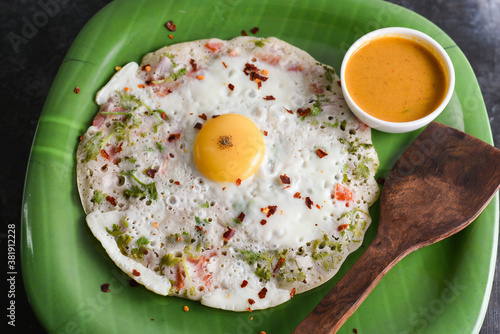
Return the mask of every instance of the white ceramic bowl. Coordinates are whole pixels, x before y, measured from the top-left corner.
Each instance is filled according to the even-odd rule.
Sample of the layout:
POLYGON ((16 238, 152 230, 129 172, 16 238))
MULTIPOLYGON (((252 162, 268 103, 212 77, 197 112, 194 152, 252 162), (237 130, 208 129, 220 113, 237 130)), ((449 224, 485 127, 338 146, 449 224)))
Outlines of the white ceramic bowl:
POLYGON ((373 31, 365 35, 356 41, 348 50, 343 60, 340 73, 344 97, 348 105, 354 114, 362 121, 373 128, 384 132, 397 133, 409 132, 425 126, 437 117, 441 113, 448 103, 454 91, 455 79, 455 75, 453 65, 446 51, 433 39, 429 36, 419 31, 407 28, 397 27, 385 28, 373 31), (439 57, 444 66, 448 81, 447 91, 443 101, 436 109, 426 116, 414 121, 404 122, 390 122, 379 119, 363 111, 352 99, 345 83, 345 72, 346 66, 352 54, 369 41, 385 36, 394 36, 407 38, 431 47, 434 51, 435 56, 439 57))

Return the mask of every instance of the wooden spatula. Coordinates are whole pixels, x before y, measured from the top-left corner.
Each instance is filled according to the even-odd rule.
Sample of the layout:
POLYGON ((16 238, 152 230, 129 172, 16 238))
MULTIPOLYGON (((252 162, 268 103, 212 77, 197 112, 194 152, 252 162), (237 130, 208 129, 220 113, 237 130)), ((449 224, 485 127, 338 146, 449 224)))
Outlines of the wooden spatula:
POLYGON ((408 254, 420 248, 435 243, 456 233, 471 223, 483 210, 498 190, 500 185, 500 150, 495 148, 472 136, 442 124, 433 122, 425 129, 399 158, 391 170, 384 184, 380 202, 380 216, 378 229, 374 239, 359 259, 307 317, 299 325, 292 333, 297 334, 311 334, 335 333, 364 300, 388 271, 399 261, 408 254))

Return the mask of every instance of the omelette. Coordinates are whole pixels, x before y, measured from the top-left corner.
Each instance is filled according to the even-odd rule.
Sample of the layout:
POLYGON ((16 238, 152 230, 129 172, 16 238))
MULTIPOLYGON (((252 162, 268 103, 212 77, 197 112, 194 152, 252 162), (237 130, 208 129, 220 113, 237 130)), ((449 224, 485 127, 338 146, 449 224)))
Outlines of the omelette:
POLYGON ((192 299, 210 307, 236 311, 248 311, 272 307, 290 300, 293 296, 323 284, 335 274, 347 256, 360 246, 371 221, 368 209, 378 197, 379 190, 374 178, 378 165, 377 154, 371 141, 371 130, 351 113, 343 98, 338 77, 333 68, 317 61, 304 51, 276 38, 238 37, 231 40, 207 39, 171 45, 144 56, 141 64, 132 62, 120 68, 96 96, 99 111, 80 142, 77 151, 77 183, 88 226, 115 264, 136 281, 155 293, 192 299))

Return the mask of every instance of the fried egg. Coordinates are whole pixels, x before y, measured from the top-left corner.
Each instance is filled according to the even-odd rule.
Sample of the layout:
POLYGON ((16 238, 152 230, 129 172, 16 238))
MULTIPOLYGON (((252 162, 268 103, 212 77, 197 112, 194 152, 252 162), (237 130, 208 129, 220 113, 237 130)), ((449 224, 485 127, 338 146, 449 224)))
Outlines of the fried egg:
POLYGON ((278 305, 325 282, 335 274, 347 256, 360 246, 371 219, 368 212, 379 192, 374 176, 378 166, 377 154, 372 144, 370 128, 353 116, 343 98, 338 77, 332 68, 318 62, 305 52, 277 38, 240 37, 227 41, 212 39, 182 43, 165 47, 144 57, 140 65, 132 62, 122 67, 97 94, 96 101, 101 108, 81 140, 77 152, 77 182, 89 228, 115 263, 132 278, 155 293, 199 300, 206 306, 236 311, 262 309, 278 305))

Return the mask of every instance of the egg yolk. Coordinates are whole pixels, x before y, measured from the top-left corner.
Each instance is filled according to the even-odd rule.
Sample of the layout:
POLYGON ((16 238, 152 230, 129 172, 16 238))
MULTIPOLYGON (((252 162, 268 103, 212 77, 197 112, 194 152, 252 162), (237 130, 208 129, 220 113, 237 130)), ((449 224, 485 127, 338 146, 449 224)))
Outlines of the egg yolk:
POLYGON ((249 119, 241 115, 235 114, 226 114, 210 119, 205 123, 195 139, 194 148, 194 158, 198 168, 204 175, 213 180, 218 181, 236 182, 238 179, 243 180, 248 178, 256 172, 263 160, 265 152, 264 140, 262 134, 256 125, 249 119))

